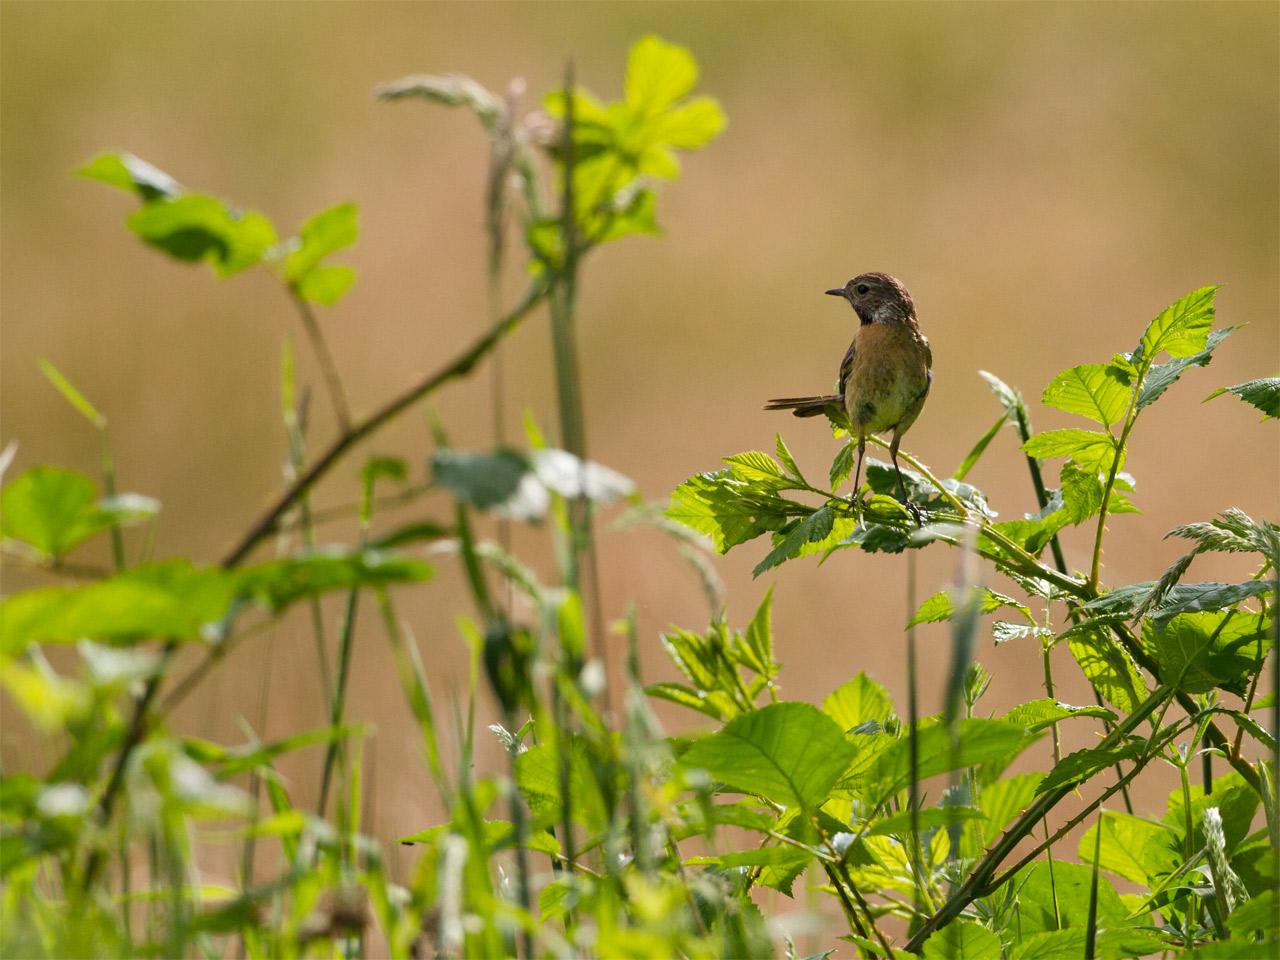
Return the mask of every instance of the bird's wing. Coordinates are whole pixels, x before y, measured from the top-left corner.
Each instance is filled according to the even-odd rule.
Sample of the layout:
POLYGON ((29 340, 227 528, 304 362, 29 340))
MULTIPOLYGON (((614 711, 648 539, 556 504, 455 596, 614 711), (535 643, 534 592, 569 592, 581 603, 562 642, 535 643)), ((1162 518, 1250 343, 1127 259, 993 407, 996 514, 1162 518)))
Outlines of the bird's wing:
POLYGON ((851 375, 856 354, 857 340, 855 336, 841 362, 838 380, 837 392, 843 399, 847 382, 851 375))

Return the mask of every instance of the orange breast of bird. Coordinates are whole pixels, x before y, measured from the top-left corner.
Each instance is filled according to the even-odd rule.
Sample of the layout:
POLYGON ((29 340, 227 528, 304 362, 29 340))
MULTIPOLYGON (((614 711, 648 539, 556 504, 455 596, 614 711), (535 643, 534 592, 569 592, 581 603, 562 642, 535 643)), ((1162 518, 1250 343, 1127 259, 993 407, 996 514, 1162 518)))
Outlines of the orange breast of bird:
POLYGON ((851 421, 862 433, 877 433, 895 428, 904 432, 919 414, 929 387, 928 344, 917 330, 903 323, 874 323, 862 326, 858 332, 855 358, 845 386, 845 406, 851 421))

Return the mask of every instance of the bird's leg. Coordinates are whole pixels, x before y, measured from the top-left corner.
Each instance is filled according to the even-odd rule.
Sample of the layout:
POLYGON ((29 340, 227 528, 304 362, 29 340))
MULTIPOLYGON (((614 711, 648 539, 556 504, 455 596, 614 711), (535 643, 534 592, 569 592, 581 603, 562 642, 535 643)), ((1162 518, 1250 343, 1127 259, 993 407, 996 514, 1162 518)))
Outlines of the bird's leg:
POLYGON ((899 430, 895 428, 890 445, 890 454, 892 463, 896 472, 900 502, 907 508, 914 518, 919 527, 922 523, 922 513, 916 504, 907 497, 904 479, 897 458, 901 435, 899 430))
POLYGON ((860 484, 861 474, 865 449, 865 436, 860 432, 858 436, 858 441, 856 463, 853 481, 853 492, 851 495, 851 503, 855 505, 859 503, 860 497, 860 484))

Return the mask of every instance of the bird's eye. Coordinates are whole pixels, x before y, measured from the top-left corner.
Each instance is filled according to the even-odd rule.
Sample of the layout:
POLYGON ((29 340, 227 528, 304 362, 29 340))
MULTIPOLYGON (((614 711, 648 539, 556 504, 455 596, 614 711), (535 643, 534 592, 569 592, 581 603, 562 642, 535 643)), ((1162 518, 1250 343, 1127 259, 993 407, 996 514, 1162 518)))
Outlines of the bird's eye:
POLYGON ((860 295, 866 295, 869 291, 869 286, 866 284, 858 284, 855 288, 856 293, 860 295))

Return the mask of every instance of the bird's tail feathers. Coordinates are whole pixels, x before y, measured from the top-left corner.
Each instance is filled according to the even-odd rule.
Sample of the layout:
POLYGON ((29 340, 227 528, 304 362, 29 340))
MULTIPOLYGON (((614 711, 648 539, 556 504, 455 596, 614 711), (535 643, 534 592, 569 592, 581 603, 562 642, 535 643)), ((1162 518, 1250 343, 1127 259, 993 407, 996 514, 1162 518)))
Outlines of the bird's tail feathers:
POLYGON ((837 395, 820 395, 807 397, 781 398, 769 400, 764 407, 765 410, 790 410, 796 417, 809 417, 824 414, 832 407, 843 408, 843 398, 837 395))

